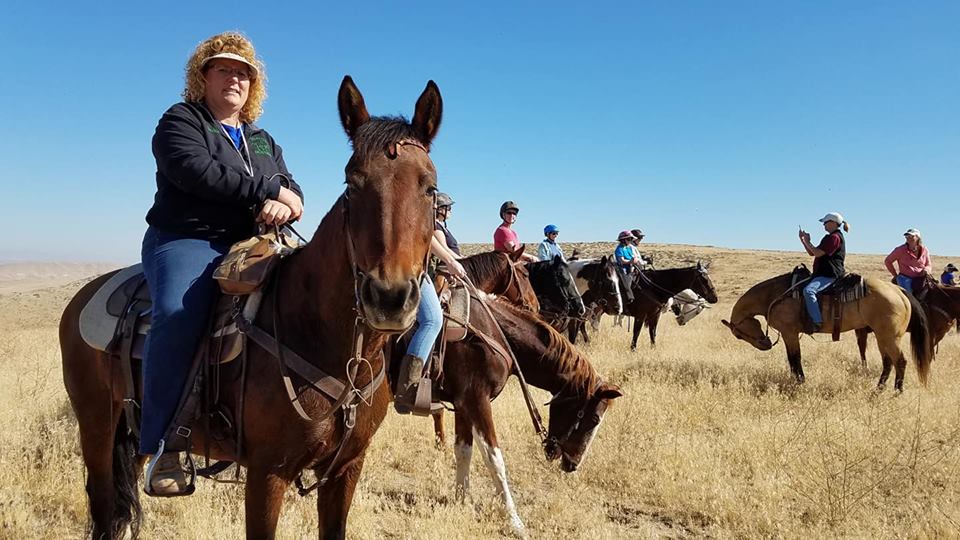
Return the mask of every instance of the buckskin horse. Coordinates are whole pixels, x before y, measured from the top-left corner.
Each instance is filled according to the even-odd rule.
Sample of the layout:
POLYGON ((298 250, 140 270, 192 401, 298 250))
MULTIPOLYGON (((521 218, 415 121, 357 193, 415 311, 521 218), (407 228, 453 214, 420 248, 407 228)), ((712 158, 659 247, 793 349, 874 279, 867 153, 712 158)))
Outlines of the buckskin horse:
MULTIPOLYGON (((346 168, 346 189, 323 219, 310 242, 297 253, 281 262, 254 324, 282 337, 284 345, 342 384, 361 388, 383 369, 382 349, 389 335, 406 330, 415 320, 419 296, 419 284, 433 228, 432 205, 437 173, 427 152, 441 122, 442 100, 436 84, 430 80, 417 102, 413 119, 370 117, 360 92, 348 75, 341 84, 338 97, 340 119, 354 149, 346 168), (346 381, 348 359, 358 355, 370 362, 350 381, 346 381), (363 334, 362 349, 353 340, 354 330, 363 334)), ((388 385, 378 385, 366 404, 355 408, 355 423, 350 437, 342 444, 347 427, 346 412, 335 399, 316 390, 306 381, 298 380, 300 405, 313 421, 307 421, 295 412, 282 381, 279 360, 260 347, 248 343, 248 371, 253 384, 244 386, 243 455, 213 455, 217 458, 235 461, 247 468, 245 495, 246 533, 247 538, 274 538, 285 491, 303 470, 328 471, 330 480, 317 491, 319 538, 345 538, 346 521, 369 442, 383 419, 391 397, 388 385)), ((65 386, 78 420, 94 538, 117 538, 128 528, 136 538, 142 514, 136 489, 144 458, 136 456, 136 441, 121 413, 124 384, 116 358, 88 347, 78 333, 78 312, 107 277, 103 276, 82 288, 68 305, 61 320, 60 336, 65 386)), ((239 397, 237 384, 225 380, 220 390, 232 404, 239 397)), ((202 449, 207 435, 200 424, 192 432, 193 449, 202 449)))
MULTIPOLYGON (((883 362, 883 367, 877 387, 881 391, 885 386, 893 364, 896 371, 894 387, 897 392, 902 391, 906 360, 899 341, 907 330, 911 333, 911 346, 920 382, 926 385, 932 356, 929 325, 922 308, 913 296, 905 294, 898 286, 880 279, 864 278, 869 293, 861 299, 843 304, 839 331, 844 332, 870 327, 876 335, 883 362)), ((798 383, 805 380, 801 362, 800 337, 804 328, 804 306, 801 299, 785 294, 791 288, 792 272, 771 278, 755 285, 745 292, 733 307, 730 319, 721 321, 737 338, 747 342, 762 351, 770 350, 774 345, 756 317, 760 315, 765 316, 768 326, 780 332, 786 349, 789 366, 798 383)), ((834 322, 829 313, 830 307, 827 302, 820 302, 824 316, 824 323, 820 333, 833 334, 834 322)))
MULTIPOLYGON (((524 528, 509 488, 504 459, 498 443, 490 402, 501 393, 511 374, 515 373, 514 358, 526 382, 551 393, 548 427, 545 432, 539 424, 539 414, 534 428, 542 436, 546 460, 559 460, 563 472, 573 472, 582 464, 611 401, 623 394, 617 386, 604 381, 587 359, 560 334, 534 313, 516 306, 501 298, 488 298, 483 300, 496 322, 491 319, 478 300, 471 304, 471 332, 465 340, 447 344, 446 360, 434 396, 453 405, 455 412, 456 497, 463 501, 469 488, 469 469, 474 439, 480 447, 514 531, 522 535, 524 528)), ((392 350, 393 355, 403 355, 403 346, 399 345, 392 350)), ((528 400, 528 407, 536 407, 528 400)))
POLYGON ((624 313, 634 317, 631 350, 636 350, 638 338, 645 323, 648 328, 651 346, 655 347, 657 329, 662 309, 665 304, 684 290, 689 289, 706 299, 710 305, 718 302, 717 293, 708 272, 709 265, 698 261, 695 266, 660 270, 642 270, 633 281, 633 292, 634 300, 625 306, 624 313))
MULTIPOLYGON (((951 328, 956 324, 960 331, 960 288, 943 286, 936 283, 928 289, 925 296, 920 302, 923 307, 929 323, 930 329, 931 344, 935 355, 937 346, 951 328)), ((856 330, 857 342, 860 355, 862 368, 866 370, 866 358, 867 338, 872 329, 866 328, 856 330)))

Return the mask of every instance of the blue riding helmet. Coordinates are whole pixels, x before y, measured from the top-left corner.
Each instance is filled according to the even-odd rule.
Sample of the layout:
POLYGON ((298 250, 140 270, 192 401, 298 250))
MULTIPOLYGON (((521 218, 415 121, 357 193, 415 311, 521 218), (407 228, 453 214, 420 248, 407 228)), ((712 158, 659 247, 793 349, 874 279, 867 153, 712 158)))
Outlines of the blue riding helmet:
POLYGON ((553 233, 559 233, 559 227, 553 224, 548 224, 544 229, 544 235, 547 235, 553 233))

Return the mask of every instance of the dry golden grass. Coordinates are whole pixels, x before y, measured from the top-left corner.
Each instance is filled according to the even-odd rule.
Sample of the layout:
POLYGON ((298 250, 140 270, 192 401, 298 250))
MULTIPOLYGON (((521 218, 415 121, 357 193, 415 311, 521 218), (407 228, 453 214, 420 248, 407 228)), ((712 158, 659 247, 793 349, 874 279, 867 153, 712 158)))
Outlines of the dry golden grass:
MULTIPOLYGON (((791 381, 781 345, 766 354, 734 339, 719 322, 747 286, 808 259, 797 253, 735 251, 699 246, 649 246, 661 268, 700 258, 708 259, 722 302, 681 329, 668 318, 661 322, 658 349, 650 350, 644 335, 637 353, 629 353, 627 331, 610 326, 610 318, 585 352, 605 377, 621 385, 625 395, 609 413, 585 463, 578 472, 568 476, 543 459, 514 381, 495 404, 495 418, 518 508, 533 538, 762 537, 942 538, 960 536, 960 368, 956 363, 960 342, 952 332, 941 344, 928 389, 919 388, 914 368, 909 368, 903 395, 873 393, 880 365, 874 344, 866 373, 861 372, 852 334, 837 343, 802 340, 807 383, 800 388, 791 381)), ((86 504, 76 426, 61 381, 56 326, 60 311, 79 283, 0 295, 0 426, 0 538, 80 537, 86 524, 86 504)), ((451 449, 435 450, 430 420, 388 416, 373 442, 349 521, 350 538, 478 538, 508 533, 487 471, 476 454, 472 471, 472 497, 465 506, 453 503, 454 463, 451 449)), ((188 500, 145 500, 145 538, 240 538, 243 530, 242 488, 202 481, 197 493, 188 500)), ((316 537, 315 500, 289 491, 280 525, 281 538, 316 537)), ((883 276, 880 256, 850 256, 851 270, 883 276)), ((580 246, 587 254, 611 249, 609 243, 580 246)), ((547 394, 534 390, 541 403, 547 394)))

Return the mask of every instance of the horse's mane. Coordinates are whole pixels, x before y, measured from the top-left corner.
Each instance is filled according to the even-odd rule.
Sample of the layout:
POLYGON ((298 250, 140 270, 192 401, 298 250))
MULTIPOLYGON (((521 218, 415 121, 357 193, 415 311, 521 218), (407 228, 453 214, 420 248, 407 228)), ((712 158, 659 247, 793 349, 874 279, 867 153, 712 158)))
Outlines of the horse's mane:
POLYGON ((503 299, 497 299, 497 305, 515 316, 527 322, 536 328, 536 336, 546 347, 545 353, 541 357, 539 361, 563 376, 566 380, 566 387, 580 395, 589 396, 595 387, 599 376, 587 359, 575 348, 571 345, 569 341, 537 315, 517 307, 503 299))
POLYGON ((417 131, 404 116, 382 116, 380 117, 373 117, 359 127, 352 141, 354 151, 358 159, 363 160, 374 154, 383 152, 391 145, 407 139, 417 140, 427 146, 421 139, 417 131))
POLYGON ((499 277, 504 270, 503 261, 504 254, 494 251, 477 254, 460 259, 461 264, 463 265, 467 273, 474 282, 485 282, 489 279, 495 279, 499 277))

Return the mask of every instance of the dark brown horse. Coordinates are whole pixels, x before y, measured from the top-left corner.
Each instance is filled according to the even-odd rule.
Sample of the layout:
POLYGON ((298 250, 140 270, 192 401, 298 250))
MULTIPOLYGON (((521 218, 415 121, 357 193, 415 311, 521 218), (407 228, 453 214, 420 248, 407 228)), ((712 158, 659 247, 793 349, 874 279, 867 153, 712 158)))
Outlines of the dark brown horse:
MULTIPOLYGON (((936 347, 954 325, 960 330, 960 288, 937 285, 933 285, 919 302, 923 306, 930 328, 931 345, 936 351, 936 347)), ((861 359, 861 367, 866 370, 866 358, 867 338, 872 329, 865 328, 856 330, 857 341, 861 359)))
MULTIPOLYGON (((562 471, 573 472, 581 465, 612 400, 622 395, 618 387, 603 381, 586 358, 571 345, 569 341, 534 313, 518 308, 502 299, 490 300, 486 302, 504 332, 506 344, 499 338, 499 332, 476 300, 471 307, 471 323, 501 346, 508 344, 529 384, 551 392, 548 432, 544 448, 547 460, 559 459, 562 471)), ((513 529, 522 534, 523 526, 508 486, 505 462, 498 443, 490 402, 500 394, 513 371, 512 360, 472 334, 462 342, 449 343, 441 383, 433 397, 453 404, 455 410, 457 497, 462 500, 469 489, 469 469, 474 439, 480 447, 503 502, 513 529)), ((393 349, 393 355, 403 355, 403 347, 393 349)))
MULTIPOLYGON (((355 150, 346 168, 346 190, 323 219, 309 244, 279 267, 274 287, 267 290, 256 324, 274 333, 271 305, 279 305, 283 343, 321 370, 343 380, 353 350, 352 335, 358 317, 365 337, 362 353, 372 364, 369 370, 362 370, 354 384, 362 388, 383 365, 382 349, 389 335, 407 329, 415 319, 419 296, 418 285, 433 228, 432 205, 437 175, 427 152, 441 122, 442 102, 438 88, 431 80, 418 100, 412 123, 400 118, 370 118, 361 94, 349 77, 344 79, 337 97, 341 122, 355 150), (354 257, 347 246, 352 238, 354 257)), ((248 344, 248 371, 252 383, 244 388, 243 455, 215 454, 215 458, 236 461, 247 468, 245 505, 247 538, 274 538, 283 498, 290 483, 305 469, 324 470, 331 462, 344 430, 343 411, 334 408, 332 399, 303 385, 299 402, 310 417, 324 421, 305 421, 294 410, 284 388, 277 359, 259 347, 248 344)), ((88 347, 78 333, 78 313, 107 277, 101 277, 80 290, 65 310, 60 327, 64 382, 79 423, 82 453, 86 469, 93 538, 119 538, 128 527, 136 537, 141 516, 137 487, 142 460, 135 455, 136 442, 121 413, 124 385, 117 359, 88 347)), ((383 419, 392 394, 384 384, 371 396, 370 403, 357 408, 355 430, 344 446, 328 483, 318 491, 319 537, 344 539, 347 516, 370 439, 383 419)), ((220 390, 230 404, 239 398, 238 385, 225 376, 220 390)), ((198 425, 192 434, 193 449, 203 449, 207 433, 198 425)))
POLYGON ((718 296, 708 272, 708 265, 698 262, 696 266, 661 270, 645 270, 633 280, 633 291, 634 301, 627 304, 623 313, 634 317, 631 350, 636 350, 638 338, 645 323, 648 328, 651 347, 655 346, 658 325, 663 306, 672 298, 687 288, 701 296, 710 304, 718 303, 718 296))

